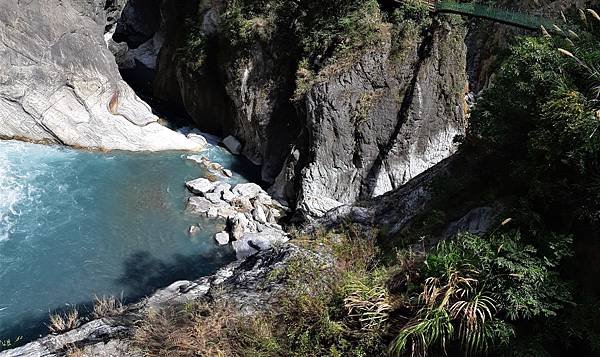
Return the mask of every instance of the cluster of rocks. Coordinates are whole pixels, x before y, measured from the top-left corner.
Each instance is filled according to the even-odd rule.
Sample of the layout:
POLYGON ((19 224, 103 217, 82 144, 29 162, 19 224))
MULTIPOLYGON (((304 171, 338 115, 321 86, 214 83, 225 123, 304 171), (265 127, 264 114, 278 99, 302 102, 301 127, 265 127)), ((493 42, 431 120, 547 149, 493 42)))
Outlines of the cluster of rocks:
MULTIPOLYGON (((286 208, 270 197, 259 185, 252 183, 239 184, 233 187, 227 183, 219 181, 214 182, 205 178, 199 178, 186 183, 187 188, 196 195, 189 198, 187 206, 188 212, 213 219, 221 219, 226 222, 225 229, 215 235, 215 240, 222 245, 232 244, 238 258, 242 259, 259 251, 267 249, 275 242, 286 242, 288 238, 282 227, 278 224, 278 220, 284 215, 286 208)), ((194 226, 190 228, 190 233, 194 233, 200 229, 194 226)))
MULTIPOLYGON (((191 155, 186 157, 187 159, 196 163, 199 164, 210 172, 218 175, 223 176, 230 178, 233 176, 233 172, 231 170, 224 168, 221 164, 210 161, 206 156, 198 155, 191 155)), ((194 135, 193 133, 188 135, 194 135)))

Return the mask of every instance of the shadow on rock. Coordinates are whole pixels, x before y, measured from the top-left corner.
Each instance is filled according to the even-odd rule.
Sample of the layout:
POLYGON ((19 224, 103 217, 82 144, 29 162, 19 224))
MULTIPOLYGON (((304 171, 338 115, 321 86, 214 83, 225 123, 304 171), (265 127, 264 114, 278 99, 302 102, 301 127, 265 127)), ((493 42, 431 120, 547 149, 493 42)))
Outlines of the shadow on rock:
POLYGON ((210 255, 200 255, 186 256, 177 254, 167 261, 159 259, 144 251, 137 252, 129 256, 124 262, 124 272, 117 282, 127 292, 126 296, 127 300, 132 300, 141 298, 153 292, 158 288, 165 287, 178 280, 192 280, 204 276, 212 274, 221 267, 235 259, 235 253, 231 250, 226 251, 217 251, 210 255))

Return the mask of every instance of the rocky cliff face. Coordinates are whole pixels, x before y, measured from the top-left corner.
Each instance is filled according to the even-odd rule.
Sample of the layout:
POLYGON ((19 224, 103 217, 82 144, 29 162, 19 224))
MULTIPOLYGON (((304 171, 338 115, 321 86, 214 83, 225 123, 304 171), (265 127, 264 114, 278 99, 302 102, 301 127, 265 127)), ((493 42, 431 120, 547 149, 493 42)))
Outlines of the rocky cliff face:
POLYGON ((295 65, 276 52, 283 50, 266 44, 256 43, 246 50, 251 54, 246 58, 234 58, 224 53, 219 31, 219 16, 223 6, 222 1, 180 0, 176 2, 164 2, 162 12, 167 39, 166 44, 160 53, 154 86, 154 96, 174 104, 182 104, 195 123, 202 129, 226 136, 233 135, 244 143, 242 153, 257 165, 262 165, 262 179, 271 183, 279 173, 288 152, 290 143, 295 142, 302 124, 297 120, 295 109, 289 100, 294 89, 293 77, 295 65), (189 44, 189 33, 195 31, 202 32, 206 39, 202 67, 193 69, 185 55, 185 49, 189 44), (195 23, 194 27, 180 25, 186 23, 195 23))
MULTIPOLYGON (((325 68, 305 96, 292 102, 297 62, 290 61, 289 48, 256 42, 243 58, 226 58, 219 47, 219 14, 223 5, 216 1, 216 5, 200 5, 196 17, 201 19, 201 26, 210 44, 206 48, 204 70, 193 74, 185 65, 185 60, 176 46, 165 47, 161 52, 154 93, 168 91, 171 101, 182 103, 200 127, 236 136, 243 143, 243 153, 257 164, 263 165, 263 179, 272 184, 271 193, 309 216, 319 216, 337 206, 380 195, 396 188, 453 153, 455 137, 464 133, 466 104, 464 98, 467 91, 465 29, 445 22, 433 25, 430 35, 416 38, 399 55, 392 50, 393 35, 388 33, 379 46, 365 52, 341 68, 325 68), (174 64, 176 70, 166 68, 163 61, 174 64), (216 95, 226 99, 215 100, 216 95)), ((167 38, 178 38, 181 46, 185 46, 181 29, 172 28, 167 33, 167 38)), ((182 22, 182 13, 170 12, 171 21, 182 22)))
POLYGON ((74 146, 101 149, 147 150, 183 149, 192 150, 198 147, 196 143, 158 124, 158 119, 146 104, 138 98, 132 90, 121 78, 114 58, 107 45, 111 33, 105 36, 105 30, 109 31, 114 27, 124 5, 124 1, 82 0, 45 1, 36 0, 25 3, 17 0, 7 0, 0 3, 0 55, 3 59, 0 65, 0 137, 59 143, 74 146))
POLYGON ((310 214, 318 216, 337 206, 377 196, 393 190, 452 154, 455 149, 454 138, 464 133, 466 126, 464 97, 467 83, 464 39, 465 31, 443 23, 432 26, 432 34, 417 41, 396 59, 391 52, 391 35, 377 49, 367 52, 349 69, 331 76, 311 89, 304 102, 309 138, 309 163, 301 172, 301 185, 298 208, 310 214))

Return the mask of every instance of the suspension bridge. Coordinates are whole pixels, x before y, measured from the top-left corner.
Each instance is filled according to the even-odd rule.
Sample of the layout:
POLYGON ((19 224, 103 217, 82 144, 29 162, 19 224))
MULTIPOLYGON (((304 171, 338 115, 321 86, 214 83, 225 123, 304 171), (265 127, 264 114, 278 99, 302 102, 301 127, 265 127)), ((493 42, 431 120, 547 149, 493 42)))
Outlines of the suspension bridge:
MULTIPOLYGON (((492 6, 467 2, 463 2, 439 0, 421 0, 419 1, 427 5, 431 13, 452 13, 467 16, 485 19, 510 25, 533 30, 537 30, 542 26, 549 30, 552 29, 553 23, 552 21, 541 16, 526 13, 518 11, 501 9, 492 6)), ((395 0, 401 2, 404 0, 395 0)))

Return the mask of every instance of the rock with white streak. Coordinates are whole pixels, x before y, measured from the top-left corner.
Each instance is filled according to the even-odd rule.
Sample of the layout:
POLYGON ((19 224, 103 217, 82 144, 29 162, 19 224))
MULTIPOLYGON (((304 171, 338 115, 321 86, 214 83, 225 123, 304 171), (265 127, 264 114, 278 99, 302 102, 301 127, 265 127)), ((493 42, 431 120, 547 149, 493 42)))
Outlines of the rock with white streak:
POLYGON ((4 65, 0 65, 0 137, 55 143, 91 149, 145 151, 174 150, 199 150, 203 148, 198 143, 161 125, 149 106, 140 99, 121 77, 114 57, 106 44, 105 32, 114 27, 125 2, 107 2, 103 0, 80 0, 64 1, 54 0, 36 1, 2 0, 0 5, 0 56, 4 65))

